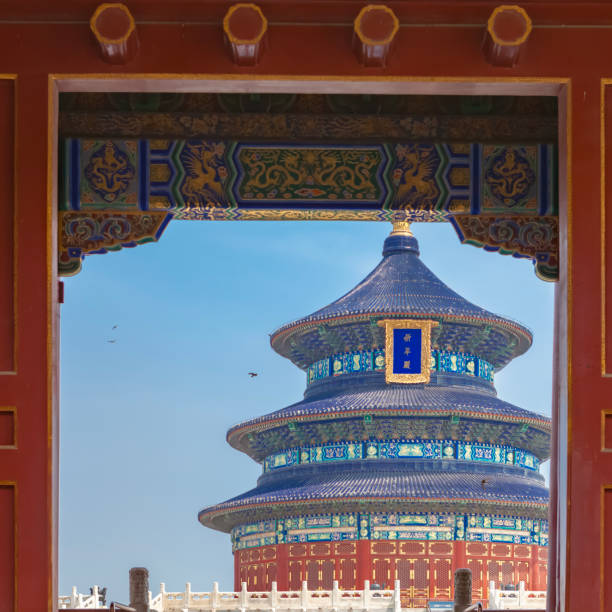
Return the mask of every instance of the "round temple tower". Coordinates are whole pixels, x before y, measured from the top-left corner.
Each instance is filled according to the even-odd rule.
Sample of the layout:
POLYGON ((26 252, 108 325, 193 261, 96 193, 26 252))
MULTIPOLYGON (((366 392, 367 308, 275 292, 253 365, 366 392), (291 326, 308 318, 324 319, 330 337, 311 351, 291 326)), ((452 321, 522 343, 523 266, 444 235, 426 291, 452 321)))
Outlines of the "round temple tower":
POLYGON ((429 600, 452 600, 453 570, 464 566, 472 569, 474 599, 486 599, 489 581, 511 585, 523 580, 529 590, 545 590, 548 493, 538 467, 549 455, 551 420, 497 399, 492 375, 530 347, 533 336, 524 326, 475 306, 447 287, 420 261, 418 244, 406 224, 397 224, 384 244, 382 261, 360 284, 329 306, 276 330, 271 337, 272 348, 308 373, 303 401, 231 428, 226 436, 231 445, 262 464, 264 470, 253 490, 198 513, 202 524, 231 534, 235 560, 235 587, 246 581, 249 590, 267 590, 275 580, 280 590, 298 590, 306 580, 310 589, 330 589, 335 579, 343 589, 362 589, 365 579, 384 587, 400 581, 404 606, 421 607, 429 600))

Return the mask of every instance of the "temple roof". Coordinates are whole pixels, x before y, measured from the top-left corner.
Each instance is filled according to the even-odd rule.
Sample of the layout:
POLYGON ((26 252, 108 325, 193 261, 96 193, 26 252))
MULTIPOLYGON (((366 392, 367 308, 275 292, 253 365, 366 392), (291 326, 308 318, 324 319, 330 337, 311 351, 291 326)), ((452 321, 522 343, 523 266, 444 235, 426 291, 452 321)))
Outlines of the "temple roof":
POLYGON ((455 437, 466 440, 479 438, 483 441, 505 444, 514 444, 532 452, 542 459, 548 458, 549 452, 551 422, 550 418, 523 409, 501 400, 491 393, 480 392, 471 388, 429 385, 386 384, 381 376, 381 385, 363 389, 348 389, 339 394, 317 399, 307 399, 266 415, 239 424, 228 430, 227 439, 231 445, 258 460, 279 449, 319 439, 322 433, 315 430, 320 423, 330 437, 336 435, 332 428, 338 425, 342 439, 364 439, 374 434, 393 439, 402 431, 398 421, 403 418, 412 422, 403 425, 413 429, 405 436, 426 438, 455 437), (373 424, 364 424, 363 417, 367 413, 375 419, 373 424), (288 431, 288 422, 295 422, 299 431, 288 431), (459 422, 452 428, 450 421, 454 415, 459 422))
POLYGON ((520 474, 498 473, 478 467, 478 471, 432 471, 406 470, 404 464, 401 468, 377 466, 376 470, 357 471, 346 469, 305 470, 295 469, 292 476, 282 480, 274 479, 230 500, 202 510, 198 516, 201 524, 227 532, 235 525, 245 521, 244 511, 248 511, 248 522, 259 520, 260 515, 269 518, 276 516, 276 505, 280 516, 286 517, 306 511, 315 512, 319 503, 328 511, 342 512, 357 509, 365 510, 367 504, 369 511, 398 509, 413 511, 436 507, 441 504, 444 511, 492 511, 496 513, 517 511, 524 515, 545 517, 549 494, 541 477, 526 477, 520 474))
POLYGON ((280 328, 270 336, 273 349, 303 368, 320 359, 339 351, 356 349, 360 347, 384 346, 383 331, 376 325, 376 321, 385 318, 428 318, 438 320, 441 324, 432 337, 432 348, 436 348, 470 352, 490 362, 499 370, 513 358, 525 352, 533 342, 531 332, 520 324, 476 306, 452 290, 431 272, 419 257, 418 241, 406 230, 395 230, 384 242, 383 259, 371 273, 353 289, 337 300, 308 316, 299 319, 280 328))

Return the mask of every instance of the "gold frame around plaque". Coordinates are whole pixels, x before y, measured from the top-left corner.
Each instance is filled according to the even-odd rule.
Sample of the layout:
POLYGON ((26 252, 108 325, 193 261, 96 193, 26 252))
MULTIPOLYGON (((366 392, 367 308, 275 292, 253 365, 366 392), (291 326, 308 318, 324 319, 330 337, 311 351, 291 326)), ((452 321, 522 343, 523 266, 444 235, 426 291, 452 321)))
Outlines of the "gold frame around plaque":
POLYGON ((430 366, 431 354, 431 332, 432 328, 438 325, 438 321, 430 320, 402 319, 385 319, 378 321, 378 325, 385 328, 385 380, 388 384, 393 382, 406 384, 415 383, 428 383, 430 380, 431 364, 430 366), (417 374, 399 374, 393 373, 393 330, 399 329, 409 327, 415 329, 420 329, 422 333, 421 344, 421 372, 417 374))

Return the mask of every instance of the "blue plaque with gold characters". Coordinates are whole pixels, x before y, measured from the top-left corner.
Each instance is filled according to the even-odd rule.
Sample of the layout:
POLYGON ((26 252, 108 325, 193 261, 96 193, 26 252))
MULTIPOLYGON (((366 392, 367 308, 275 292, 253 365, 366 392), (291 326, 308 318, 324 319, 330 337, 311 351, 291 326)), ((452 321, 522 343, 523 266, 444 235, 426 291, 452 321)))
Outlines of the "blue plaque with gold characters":
POLYGON ((377 324, 385 327, 385 357, 386 361, 385 372, 386 382, 413 383, 426 383, 430 381, 431 328, 438 325, 437 321, 427 320, 395 319, 384 319, 377 324))

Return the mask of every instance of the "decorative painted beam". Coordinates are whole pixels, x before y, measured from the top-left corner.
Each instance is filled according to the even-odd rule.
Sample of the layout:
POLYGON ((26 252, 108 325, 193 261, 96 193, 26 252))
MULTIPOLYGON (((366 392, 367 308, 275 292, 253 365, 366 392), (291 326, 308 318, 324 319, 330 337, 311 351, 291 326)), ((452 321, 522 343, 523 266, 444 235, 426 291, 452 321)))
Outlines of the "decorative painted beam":
MULTIPOLYGON (((122 229, 120 238, 114 235, 91 240, 85 225, 62 225, 62 265, 65 272, 77 270, 74 260, 86 253, 99 252, 158 238, 169 218, 222 220, 289 219, 442 221, 483 214, 495 218, 539 218, 556 216, 556 153, 553 145, 509 145, 398 143, 355 145, 297 145, 207 140, 111 140, 65 139, 61 204, 62 214, 79 213, 84 220, 89 214, 140 215, 155 213, 166 220, 134 236, 122 229), (87 240, 75 244, 82 234, 87 240)), ((91 227, 92 236, 105 236, 104 231, 91 227)))
MULTIPOLYGON (((476 135, 482 144, 491 143, 556 144, 558 128, 556 117, 539 114, 508 115, 498 114, 467 115, 449 114, 426 115, 343 113, 315 113, 311 114, 260 112, 150 112, 144 105, 144 100, 141 106, 129 111, 107 110, 100 112, 61 111, 60 116, 60 132, 65 137, 83 138, 104 136, 113 139, 154 138, 167 139, 256 140, 274 140, 285 143, 313 140, 317 142, 354 141, 357 134, 361 140, 370 139, 377 141, 422 141, 432 143, 470 142, 476 135)), ((160 104, 159 98, 150 100, 152 104, 160 104)))
POLYGON ((126 5, 119 3, 105 3, 98 6, 90 20, 90 27, 99 46, 102 57, 107 62, 113 64, 124 64, 134 57, 138 50, 138 39, 135 21, 126 5))

